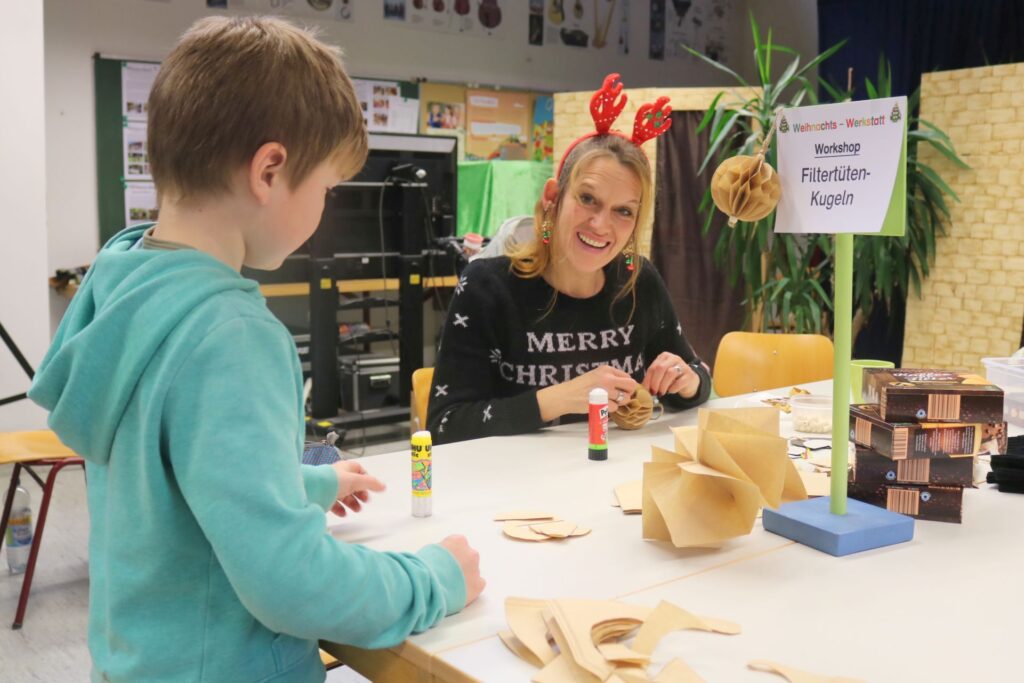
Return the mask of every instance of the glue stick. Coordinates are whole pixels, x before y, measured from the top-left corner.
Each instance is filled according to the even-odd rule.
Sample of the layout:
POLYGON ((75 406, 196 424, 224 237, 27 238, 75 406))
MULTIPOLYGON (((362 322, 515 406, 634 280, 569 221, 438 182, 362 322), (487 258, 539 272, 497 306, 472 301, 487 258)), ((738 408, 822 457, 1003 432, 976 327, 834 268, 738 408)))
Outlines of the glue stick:
POLYGON ((607 460, 608 454, 607 436, 609 415, 608 404, 608 392, 602 388, 593 388, 589 394, 589 441, 588 456, 590 460, 602 461, 607 460))
POLYGON ((429 431, 416 431, 411 438, 411 472, 412 494, 412 516, 417 517, 429 517, 432 513, 432 439, 429 431))

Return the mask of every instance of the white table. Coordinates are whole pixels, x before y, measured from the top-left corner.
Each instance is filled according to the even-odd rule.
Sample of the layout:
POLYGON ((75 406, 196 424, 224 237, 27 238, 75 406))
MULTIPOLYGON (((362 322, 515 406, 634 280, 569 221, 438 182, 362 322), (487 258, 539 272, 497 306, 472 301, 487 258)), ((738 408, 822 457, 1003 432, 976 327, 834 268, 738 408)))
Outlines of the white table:
MULTIPOLYGON (((642 540, 640 515, 627 516, 611 505, 613 486, 640 477, 652 444, 672 449, 671 427, 695 423, 696 411, 667 415, 637 432, 611 431, 608 462, 589 462, 585 424, 566 425, 537 434, 465 442, 434 448, 434 516, 419 520, 410 516, 409 454, 404 452, 364 458, 363 465, 390 486, 363 513, 330 523, 337 537, 382 550, 412 550, 452 533, 464 533, 479 551, 487 588, 479 600, 461 613, 392 650, 364 651, 328 643, 324 647, 375 680, 526 681, 537 671, 511 654, 495 635, 505 628, 505 597, 622 599, 652 605, 665 598, 690 611, 735 620, 744 627, 743 635, 730 637, 689 632, 670 636, 659 646, 652 671, 674 656, 681 656, 708 681, 773 681, 767 675, 745 671, 748 659, 773 659, 798 668, 877 681, 1005 681, 1017 659, 1016 613, 1024 604, 1024 590, 1015 578, 1024 562, 1024 497, 987 490, 967 490, 963 525, 918 522, 912 543, 836 559, 766 532, 757 524, 751 535, 735 539, 719 550, 679 550, 665 543, 642 540), (492 515, 507 509, 542 509, 593 529, 590 535, 559 542, 525 543, 505 538, 492 515)), ((758 405, 750 396, 711 402, 716 408, 758 405)), ((830 382, 804 385, 815 393, 830 393, 830 382)), ((783 435, 791 433, 791 422, 783 416, 783 435)))

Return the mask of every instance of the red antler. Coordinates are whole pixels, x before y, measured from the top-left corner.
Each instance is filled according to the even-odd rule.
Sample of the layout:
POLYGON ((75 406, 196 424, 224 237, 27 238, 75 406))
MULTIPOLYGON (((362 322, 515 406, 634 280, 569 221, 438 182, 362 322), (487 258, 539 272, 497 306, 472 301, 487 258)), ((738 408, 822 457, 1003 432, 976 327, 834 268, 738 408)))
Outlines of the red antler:
POLYGON ((632 142, 638 146, 651 139, 655 138, 668 130, 671 126, 672 122, 669 116, 672 110, 668 103, 670 98, 661 96, 653 104, 649 103, 641 106, 636 115, 632 137, 632 142))
POLYGON ((602 87, 592 96, 590 106, 591 114, 594 121, 597 134, 604 134, 608 133, 612 125, 622 111, 627 101, 627 96, 622 93, 623 84, 618 82, 619 74, 613 72, 605 78, 602 87))

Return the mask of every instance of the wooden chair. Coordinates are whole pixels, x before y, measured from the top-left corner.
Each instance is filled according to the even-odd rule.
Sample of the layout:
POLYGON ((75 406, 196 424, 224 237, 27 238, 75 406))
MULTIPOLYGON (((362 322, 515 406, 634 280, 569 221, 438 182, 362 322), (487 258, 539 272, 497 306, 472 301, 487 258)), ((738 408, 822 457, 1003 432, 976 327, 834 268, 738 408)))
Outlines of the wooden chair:
POLYGON ((412 386, 410 427, 413 434, 417 431, 426 429, 430 392, 435 368, 428 367, 415 370, 412 376, 412 386))
POLYGON ((832 341, 825 336, 808 334, 779 334, 732 332, 723 337, 718 348, 713 376, 714 391, 720 396, 724 397, 828 379, 832 378, 834 353, 832 341))
POLYGON ((43 490, 43 494, 35 527, 28 563, 24 573, 19 601, 12 629, 21 629, 27 607, 33 577, 57 474, 67 466, 84 466, 84 461, 60 442, 51 430, 0 433, 0 465, 13 464, 14 467, 0 522, 0 539, 4 536, 9 520, 15 493, 23 471, 36 481, 43 490), (35 471, 35 467, 49 467, 45 483, 35 471))

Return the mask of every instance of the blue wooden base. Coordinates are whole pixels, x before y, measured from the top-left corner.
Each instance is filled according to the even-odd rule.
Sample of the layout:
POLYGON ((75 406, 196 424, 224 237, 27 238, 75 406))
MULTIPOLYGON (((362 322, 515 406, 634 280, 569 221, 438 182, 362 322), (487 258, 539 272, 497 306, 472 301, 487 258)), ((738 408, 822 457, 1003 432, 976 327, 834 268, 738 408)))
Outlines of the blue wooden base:
POLYGON ((832 514, 829 509, 830 500, 827 496, 782 505, 776 511, 766 507, 763 512, 763 529, 835 556, 843 556, 871 549, 908 541, 913 538, 914 522, 912 518, 852 499, 847 501, 847 514, 842 516, 832 514))

